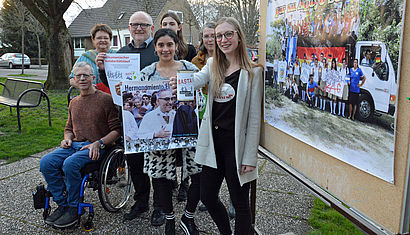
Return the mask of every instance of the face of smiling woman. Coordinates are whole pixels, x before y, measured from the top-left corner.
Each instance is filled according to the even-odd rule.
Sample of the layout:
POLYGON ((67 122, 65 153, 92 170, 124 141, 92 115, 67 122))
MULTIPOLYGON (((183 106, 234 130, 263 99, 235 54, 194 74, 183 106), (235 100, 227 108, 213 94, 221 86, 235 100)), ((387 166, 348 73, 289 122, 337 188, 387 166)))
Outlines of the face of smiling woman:
POLYGON ((155 50, 157 53, 159 57, 160 61, 169 61, 174 59, 174 55, 177 47, 174 41, 170 36, 166 35, 161 37, 157 40, 157 41, 155 45, 155 50))
POLYGON ((238 34, 235 29, 234 26, 226 22, 225 22, 215 27, 215 32, 217 44, 220 50, 226 55, 235 55, 239 42, 239 38, 238 34))

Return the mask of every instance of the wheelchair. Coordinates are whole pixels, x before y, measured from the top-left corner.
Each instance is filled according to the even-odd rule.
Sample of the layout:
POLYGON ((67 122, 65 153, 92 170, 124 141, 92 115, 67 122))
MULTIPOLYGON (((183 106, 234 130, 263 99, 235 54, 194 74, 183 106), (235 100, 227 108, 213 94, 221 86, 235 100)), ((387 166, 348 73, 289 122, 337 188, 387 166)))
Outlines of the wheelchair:
MULTIPOLYGON (((85 213, 85 209, 88 208, 88 218, 81 226, 84 231, 90 231, 94 229, 93 223, 94 213, 93 205, 84 201, 84 192, 86 187, 98 190, 98 194, 99 200, 104 209, 109 212, 117 212, 126 204, 132 192, 133 187, 125 154, 121 145, 117 145, 107 150, 99 161, 89 163, 84 166, 81 170, 82 179, 78 209, 78 214, 79 216, 77 224, 78 226, 81 222, 81 216, 85 213)), ((52 195, 48 190, 45 190, 45 195, 43 217, 44 221, 49 215, 51 210, 50 203, 52 195)))

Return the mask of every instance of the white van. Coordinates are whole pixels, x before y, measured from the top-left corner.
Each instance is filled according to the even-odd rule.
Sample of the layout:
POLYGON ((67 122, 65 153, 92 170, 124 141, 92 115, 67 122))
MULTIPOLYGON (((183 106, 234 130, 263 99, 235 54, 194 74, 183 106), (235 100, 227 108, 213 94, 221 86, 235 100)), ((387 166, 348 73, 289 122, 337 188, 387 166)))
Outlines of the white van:
POLYGON ((362 70, 366 78, 365 82, 361 88, 358 111, 357 114, 359 119, 363 121, 368 121, 375 114, 385 113, 386 114, 394 115, 397 93, 397 81, 396 74, 385 44, 377 41, 358 41, 355 46, 355 57, 359 62, 359 66, 362 70), (370 59, 371 63, 367 64, 362 62, 367 52, 371 54, 370 59))

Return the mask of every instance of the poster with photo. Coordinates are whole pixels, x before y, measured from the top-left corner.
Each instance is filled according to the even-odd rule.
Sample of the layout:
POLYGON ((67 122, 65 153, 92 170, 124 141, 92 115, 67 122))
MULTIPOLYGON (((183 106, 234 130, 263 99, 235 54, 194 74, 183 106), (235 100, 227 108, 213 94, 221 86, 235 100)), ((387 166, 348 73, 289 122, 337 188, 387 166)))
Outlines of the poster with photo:
POLYGON ((180 148, 192 147, 196 146, 198 134, 198 114, 196 100, 188 101, 176 101, 176 94, 173 94, 168 81, 126 81, 121 84, 122 103, 123 101, 122 110, 124 141, 125 154, 133 153, 180 148))
POLYGON ((106 57, 104 61, 105 71, 107 78, 112 97, 115 104, 121 106, 122 102, 121 96, 117 94, 115 86, 121 82, 128 81, 134 81, 139 79, 140 73, 140 54, 136 53, 130 54, 126 54, 121 53, 117 54, 106 54, 106 57))
POLYGON ((367 1, 361 0, 321 0, 315 1, 293 0, 268 0, 266 21, 266 77, 268 84, 265 88, 265 105, 264 120, 270 125, 342 161, 388 182, 394 183, 395 110, 398 87, 398 79, 400 44, 402 33, 403 0, 386 1, 382 0, 367 1), (301 69, 300 73, 286 74, 286 78, 297 86, 299 92, 296 96, 293 87, 278 86, 269 82, 279 80, 281 75, 273 73, 270 67, 276 60, 296 64, 301 69))

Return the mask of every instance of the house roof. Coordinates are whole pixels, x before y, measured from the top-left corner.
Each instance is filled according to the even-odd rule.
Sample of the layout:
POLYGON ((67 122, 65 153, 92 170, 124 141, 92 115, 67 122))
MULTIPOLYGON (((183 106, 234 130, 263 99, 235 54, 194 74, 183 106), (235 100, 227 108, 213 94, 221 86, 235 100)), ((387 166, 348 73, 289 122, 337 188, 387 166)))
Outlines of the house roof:
POLYGON ((85 37, 90 36, 90 31, 95 24, 102 23, 109 25, 113 29, 118 28, 123 29, 128 27, 129 18, 134 12, 139 11, 144 11, 151 15, 154 22, 167 2, 166 0, 107 0, 103 7, 99 8, 83 9, 82 11, 75 19, 68 28, 70 33, 72 37, 85 37), (124 13, 121 19, 117 20, 121 13, 124 13))

